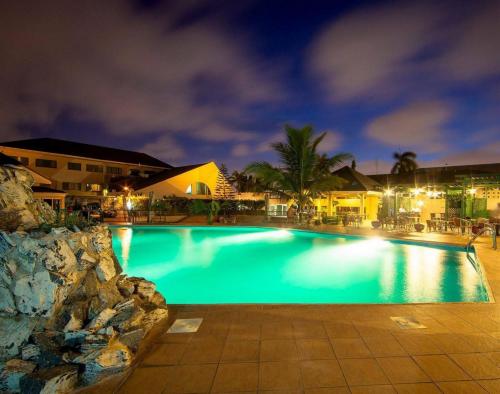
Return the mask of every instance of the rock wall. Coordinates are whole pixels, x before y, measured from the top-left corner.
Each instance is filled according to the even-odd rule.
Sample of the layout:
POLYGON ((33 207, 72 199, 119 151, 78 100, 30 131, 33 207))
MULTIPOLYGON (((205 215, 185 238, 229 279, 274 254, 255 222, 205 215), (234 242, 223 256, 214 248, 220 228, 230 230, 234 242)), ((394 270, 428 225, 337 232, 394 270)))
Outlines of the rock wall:
POLYGON ((0 229, 9 231, 22 230, 28 230, 39 227, 43 223, 53 222, 55 218, 55 213, 49 206, 34 199, 31 187, 33 184, 33 179, 30 173, 22 167, 10 166, 0 166, 0 229))
MULTIPOLYGON (((130 365, 141 341, 148 331, 159 321, 167 317, 167 309, 164 298, 156 291, 154 284, 142 278, 128 277, 123 274, 111 247, 111 234, 107 226, 94 226, 85 231, 75 228, 71 230, 64 227, 52 228, 48 233, 39 230, 6 232, 0 230, 0 391, 35 393, 69 392, 79 384, 93 384, 101 378, 122 370, 130 365)), ((31 191, 18 184, 22 176, 3 169, 0 174, 10 174, 7 180, 9 193, 0 197, 1 201, 12 201, 16 193, 25 194, 25 201, 32 205, 31 191)), ((20 213, 17 228, 29 229, 36 223, 47 223, 47 219, 36 216, 36 211, 19 204, 14 207, 20 213)), ((0 184, 0 191, 6 189, 0 184)))

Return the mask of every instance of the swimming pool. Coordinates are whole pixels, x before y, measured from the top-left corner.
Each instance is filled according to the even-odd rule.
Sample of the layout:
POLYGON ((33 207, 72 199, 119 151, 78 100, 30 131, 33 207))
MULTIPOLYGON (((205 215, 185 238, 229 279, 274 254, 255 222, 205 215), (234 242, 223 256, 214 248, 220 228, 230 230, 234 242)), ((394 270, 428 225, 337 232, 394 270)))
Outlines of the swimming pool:
POLYGON ((169 304, 266 303, 411 303, 428 302, 489 301, 481 277, 467 258, 463 248, 448 246, 437 246, 397 241, 284 229, 249 227, 138 226, 134 227, 112 227, 114 250, 126 273, 132 276, 143 276, 155 282, 169 304))

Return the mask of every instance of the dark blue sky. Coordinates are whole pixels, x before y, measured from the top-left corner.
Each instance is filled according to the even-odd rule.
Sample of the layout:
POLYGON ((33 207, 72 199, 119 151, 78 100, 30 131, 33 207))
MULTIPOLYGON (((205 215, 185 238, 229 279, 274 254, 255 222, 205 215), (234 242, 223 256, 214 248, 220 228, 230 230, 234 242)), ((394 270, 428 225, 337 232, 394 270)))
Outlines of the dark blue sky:
POLYGON ((390 165, 392 152, 410 149, 416 151, 421 165, 462 164, 500 161, 500 1, 450 2, 282 1, 158 1, 136 2, 118 1, 70 2, 59 0, 48 2, 3 3, 0 8, 0 100, 0 136, 1 140, 48 136, 145 151, 175 165, 214 160, 236 170, 252 160, 274 160, 268 144, 281 138, 285 122, 298 127, 310 123, 319 131, 329 132, 321 149, 332 154, 341 151, 354 153, 361 169, 369 173, 385 171, 390 165))

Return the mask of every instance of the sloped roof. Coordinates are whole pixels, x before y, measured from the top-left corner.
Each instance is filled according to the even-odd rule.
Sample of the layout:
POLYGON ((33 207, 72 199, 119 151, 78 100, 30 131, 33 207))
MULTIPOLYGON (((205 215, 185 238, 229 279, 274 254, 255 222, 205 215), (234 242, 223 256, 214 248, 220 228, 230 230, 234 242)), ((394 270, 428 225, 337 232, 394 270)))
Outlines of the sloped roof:
POLYGON ((19 161, 4 154, 0 152, 0 165, 7 165, 24 166, 19 161))
POLYGON ((205 165, 209 163, 209 162, 197 164, 170 168, 153 174, 146 178, 138 177, 114 177, 110 182, 116 185, 127 186, 136 191, 137 191, 179 175, 205 165))
POLYGON ((338 190, 345 191, 373 191, 381 188, 381 185, 376 181, 353 169, 349 166, 345 166, 335 171, 334 170, 333 174, 342 178, 346 181, 338 190))
POLYGON ((63 191, 44 186, 32 186, 32 191, 36 193, 49 193, 68 194, 64 191, 63 191))
POLYGON ((428 167, 418 168, 415 173, 405 174, 388 174, 370 175, 371 179, 375 180, 384 185, 396 184, 403 185, 413 185, 416 183, 421 185, 426 183, 449 184, 461 183, 464 178, 482 178, 486 179, 490 177, 498 178, 500 175, 500 163, 490 163, 488 164, 462 165, 456 166, 428 167))
POLYGON ((61 154, 93 159, 119 162, 133 164, 167 168, 171 168, 172 166, 157 159, 147 154, 139 152, 113 148, 70 141, 51 138, 38 138, 34 139, 30 139, 4 142, 0 142, 0 146, 24 149, 57 154, 61 154))

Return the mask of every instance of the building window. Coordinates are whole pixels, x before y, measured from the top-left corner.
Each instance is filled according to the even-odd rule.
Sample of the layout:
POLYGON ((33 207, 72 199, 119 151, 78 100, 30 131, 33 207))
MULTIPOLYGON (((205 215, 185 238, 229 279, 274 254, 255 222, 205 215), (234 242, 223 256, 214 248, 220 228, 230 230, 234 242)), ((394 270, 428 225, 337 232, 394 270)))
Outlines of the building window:
POLYGON ((57 162, 56 160, 40 159, 36 159, 35 163, 36 167, 55 168, 57 168, 57 162))
POLYGON ((87 172, 91 172, 102 173, 103 171, 103 166, 91 164, 87 164, 86 166, 86 170, 87 172))
POLYGON ((192 192, 192 186, 193 185, 189 184, 186 190, 186 194, 190 194, 191 196, 192 192))
POLYGON ((129 175, 132 176, 140 176, 140 170, 138 169, 130 169, 129 171, 129 175))
POLYGON ((270 205, 269 208, 269 215, 271 216, 282 217, 286 217, 287 215, 288 208, 286 204, 277 204, 273 205, 270 205))
POLYGON ((102 185, 100 184, 86 184, 86 191, 97 192, 102 190, 102 185))
POLYGON ((67 182, 63 182, 62 185, 62 189, 65 190, 76 190, 80 191, 81 189, 81 184, 79 183, 67 182))
POLYGON ((196 194, 199 195, 211 195, 211 192, 209 188, 206 184, 201 182, 197 182, 196 185, 196 194))
POLYGON ((106 169, 106 173, 116 175, 121 175, 122 173, 122 168, 118 167, 113 167, 107 166, 106 169))
POLYGON ((68 170, 72 170, 81 171, 81 163, 69 162, 68 163, 68 170))

